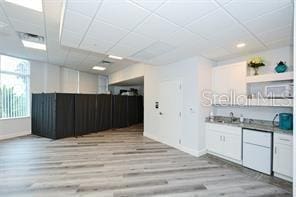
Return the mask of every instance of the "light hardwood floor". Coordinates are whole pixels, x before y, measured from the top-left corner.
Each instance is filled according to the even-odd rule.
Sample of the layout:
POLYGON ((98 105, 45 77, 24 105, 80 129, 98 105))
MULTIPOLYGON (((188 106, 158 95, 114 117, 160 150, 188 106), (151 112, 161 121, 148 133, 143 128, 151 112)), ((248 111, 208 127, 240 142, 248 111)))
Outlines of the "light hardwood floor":
POLYGON ((141 124, 129 128, 99 132, 81 137, 58 140, 52 140, 35 136, 29 136, 0 141, 0 196, 52 196, 56 197, 61 196, 165 196, 259 196, 292 196, 290 183, 266 176, 207 155, 197 158, 165 145, 143 137, 141 124))

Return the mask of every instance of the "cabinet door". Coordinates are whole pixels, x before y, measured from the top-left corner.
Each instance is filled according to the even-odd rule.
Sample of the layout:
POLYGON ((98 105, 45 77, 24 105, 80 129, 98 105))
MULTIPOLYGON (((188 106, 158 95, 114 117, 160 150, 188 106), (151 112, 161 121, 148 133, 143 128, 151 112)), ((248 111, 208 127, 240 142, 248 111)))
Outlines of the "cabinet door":
POLYGON ((223 138, 224 144, 224 155, 227 157, 237 160, 241 161, 242 154, 241 147, 242 147, 241 136, 239 135, 224 134, 223 138))
POLYGON ((286 176, 291 177, 292 177, 293 172, 292 167, 293 163, 292 158, 293 160, 293 151, 292 146, 280 144, 275 144, 274 147, 273 156, 274 154, 273 161, 273 171, 286 176))
POLYGON ((222 134, 219 132, 218 132, 211 130, 207 130, 207 148, 208 150, 219 154, 223 154, 223 147, 222 134))
POLYGON ((246 94, 246 81, 247 67, 246 62, 239 62, 237 63, 220 66, 213 68, 212 77, 213 81, 212 82, 212 88, 215 93, 222 94, 230 94, 229 90, 233 90, 237 94, 246 94))

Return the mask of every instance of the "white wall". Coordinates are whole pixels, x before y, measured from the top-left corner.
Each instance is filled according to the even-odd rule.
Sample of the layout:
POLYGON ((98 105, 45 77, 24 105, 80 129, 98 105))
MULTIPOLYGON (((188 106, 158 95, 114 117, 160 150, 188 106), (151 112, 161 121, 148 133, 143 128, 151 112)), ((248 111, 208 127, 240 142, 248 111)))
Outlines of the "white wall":
POLYGON ((135 64, 119 71, 115 72, 110 75, 109 76, 109 85, 123 81, 125 81, 131 79, 140 77, 145 75, 146 71, 151 67, 150 65, 142 64, 135 64))
POLYGON ((149 70, 149 71, 144 78, 145 82, 144 91, 145 112, 144 121, 144 133, 147 137, 151 136, 155 139, 159 139, 160 133, 161 132, 158 127, 159 117, 154 105, 155 101, 159 100, 159 84, 164 81, 171 80, 182 80, 183 100, 182 121, 181 142, 181 146, 175 145, 177 147, 189 153, 196 155, 200 155, 204 153, 205 149, 204 136, 205 132, 204 127, 205 114, 207 115, 210 109, 207 109, 201 106, 201 100, 200 96, 202 90, 211 87, 211 70, 213 62, 207 61, 202 58, 195 57, 162 67, 155 67, 149 70))
POLYGON ((85 73, 83 72, 79 72, 79 93, 81 93, 96 94, 98 91, 98 76, 94 74, 85 73))
POLYGON ((161 131, 159 128, 159 117, 157 109, 155 109, 155 102, 159 100, 159 86, 162 82, 170 80, 181 80, 182 82, 183 97, 182 114, 182 118, 181 145, 178 144, 172 145, 194 155, 200 155, 205 151, 204 126, 205 115, 209 113, 210 108, 204 108, 201 104, 200 94, 203 89, 211 87, 211 70, 213 62, 207 60, 199 57, 195 57, 169 65, 158 67, 140 64, 131 66, 121 71, 114 73, 109 76, 110 83, 115 83, 137 77, 144 76, 144 135, 159 141, 161 141, 161 131))
POLYGON ((78 93, 79 91, 79 71, 74 70, 67 68, 61 68, 61 90, 62 92, 73 93, 78 93))
MULTIPOLYGON (((284 47, 282 48, 274 49, 251 54, 228 60, 219 62, 218 61, 216 66, 220 66, 233 63, 244 61, 249 59, 250 57, 259 55, 263 57, 266 63, 266 67, 260 67, 259 74, 274 72, 274 68, 280 60, 286 61, 288 66, 289 66, 289 70, 293 70, 293 47, 284 47)), ((230 112, 234 112, 234 116, 240 116, 242 113, 244 117, 248 118, 266 120, 272 120, 274 116, 278 113, 285 112, 291 113, 293 109, 289 108, 273 107, 235 107, 237 106, 231 107, 222 107, 217 106, 212 108, 215 115, 228 116, 230 112)))
MULTIPOLYGON (((73 93, 96 93, 99 91, 98 86, 99 86, 98 81, 99 76, 98 75, 81 72, 74 70, 62 67, 41 62, 34 61, 30 61, 31 65, 30 83, 30 87, 31 93, 48 93, 52 92, 73 93)), ((10 119, 0 120, 0 139, 3 139, 18 136, 29 134, 31 133, 31 117, 26 117, 24 118, 10 119)))
POLYGON ((109 92, 108 87, 108 76, 104 76, 100 75, 98 77, 98 93, 103 93, 101 94, 107 93, 109 92))

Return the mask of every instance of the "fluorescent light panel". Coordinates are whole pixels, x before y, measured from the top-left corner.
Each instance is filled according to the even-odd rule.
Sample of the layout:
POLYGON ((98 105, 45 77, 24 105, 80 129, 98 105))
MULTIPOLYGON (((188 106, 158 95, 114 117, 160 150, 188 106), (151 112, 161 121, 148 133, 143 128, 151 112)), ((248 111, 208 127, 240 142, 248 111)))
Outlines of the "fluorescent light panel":
POLYGON ((123 58, 118 56, 110 55, 107 56, 112 59, 122 60, 123 58))
POLYGON ((42 0, 4 0, 7 2, 30 9, 40 12, 44 11, 43 10, 42 5, 42 0))
POLYGON ((36 49, 42 50, 46 50, 46 45, 44 44, 33 42, 22 40, 22 42, 24 46, 24 47, 36 49))
POLYGON ((236 45, 237 47, 238 48, 242 48, 246 46, 246 44, 244 43, 240 43, 236 45))
POLYGON ((102 71, 106 69, 105 67, 95 66, 91 69, 97 70, 101 70, 102 71))

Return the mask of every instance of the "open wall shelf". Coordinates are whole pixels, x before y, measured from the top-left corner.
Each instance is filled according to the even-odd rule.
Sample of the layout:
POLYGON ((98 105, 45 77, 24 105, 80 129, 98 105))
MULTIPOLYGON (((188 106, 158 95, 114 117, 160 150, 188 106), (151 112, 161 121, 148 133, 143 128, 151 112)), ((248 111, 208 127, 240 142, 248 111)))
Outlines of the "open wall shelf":
POLYGON ((260 75, 254 76, 247 76, 246 79, 246 83, 252 83, 269 82, 282 81, 286 81, 293 80, 293 72, 286 72, 284 73, 273 73, 260 75))

